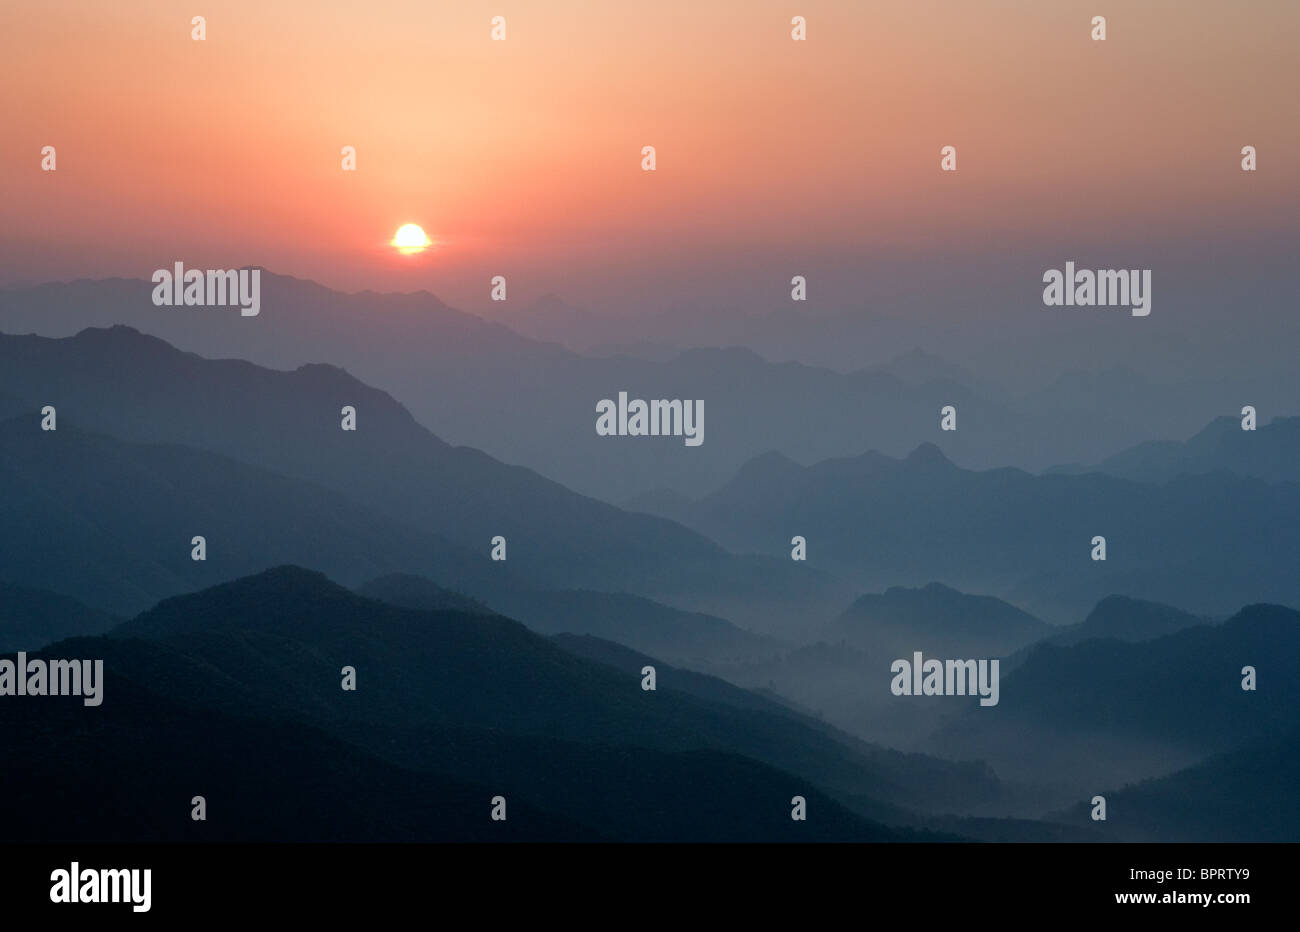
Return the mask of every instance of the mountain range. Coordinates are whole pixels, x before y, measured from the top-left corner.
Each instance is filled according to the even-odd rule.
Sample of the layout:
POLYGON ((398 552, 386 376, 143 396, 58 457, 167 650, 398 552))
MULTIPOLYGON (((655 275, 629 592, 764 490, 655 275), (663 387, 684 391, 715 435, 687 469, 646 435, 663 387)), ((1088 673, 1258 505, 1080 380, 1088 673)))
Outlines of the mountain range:
MULTIPOLYGON (((116 838, 193 837, 202 831, 187 825, 190 793, 205 793, 222 837, 257 837, 283 830, 290 837, 313 837, 333 824, 341 834, 373 810, 387 785, 415 806, 415 820, 399 837, 480 838, 492 827, 488 816, 492 795, 506 795, 524 834, 555 831, 562 837, 695 840, 791 839, 887 840, 904 836, 872 822, 843 801, 872 796, 878 809, 901 800, 946 799, 957 780, 966 795, 997 793, 996 781, 986 771, 872 749, 758 696, 742 702, 723 684, 674 688, 675 670, 664 665, 656 691, 643 691, 640 672, 589 660, 499 615, 415 611, 366 599, 313 572, 285 567, 164 601, 100 638, 82 638, 50 644, 43 656, 100 656, 105 668, 102 717, 64 700, 1 706, 18 750, 33 751, 53 727, 84 735, 45 762, 34 756, 35 771, 6 768, 5 789, 34 802, 112 775, 116 794, 133 785, 129 775, 148 770, 146 784, 169 792, 133 798, 121 812, 106 811, 98 793, 72 793, 55 825, 67 832, 84 815, 90 828, 116 838), (297 780, 302 797, 264 827, 248 816, 254 786, 261 785, 267 803, 290 798, 297 780), (277 735, 296 751, 282 778, 264 768, 277 735), (813 815, 806 826, 789 818, 792 795, 804 796, 813 815), (169 734, 182 745, 182 754, 161 756, 146 749, 169 734), (254 768, 243 773, 229 766, 247 754, 259 754, 254 768), (414 793, 410 774, 433 775, 426 793, 414 793), (356 781, 357 800, 339 804, 343 781, 356 781), (355 669, 356 689, 341 689, 343 667, 355 669), (30 774, 63 773, 48 787, 30 774), (201 771, 220 752, 229 763, 201 771)), ((401 809, 360 837, 386 833, 401 809)))
POLYGON ((856 647, 883 655, 908 656, 914 651, 943 656, 1002 656, 1049 635, 1053 628, 1029 614, 997 598, 967 594, 937 583, 932 583, 918 589, 891 587, 883 593, 862 595, 826 628, 828 641, 842 640, 856 647))
POLYGON ((727 547, 788 559, 794 535, 806 538, 807 564, 872 588, 941 582, 954 588, 993 594, 1051 623, 1073 623, 1106 595, 1117 594, 1171 605, 1199 614, 1225 615, 1251 600, 1300 605, 1300 579, 1292 570, 1300 555, 1300 484, 1266 481, 1223 472, 1183 476, 1163 482, 1143 482, 1096 473, 1034 475, 1017 469, 967 470, 954 465, 935 445, 924 444, 900 460, 874 452, 802 466, 773 451, 751 461, 717 491, 669 513, 727 547), (1098 535, 1106 539, 1106 560, 1092 559, 1098 535))
MULTIPOLYGON (((356 506, 372 513, 358 525, 406 525, 383 550, 407 552, 397 560, 359 562, 340 576, 353 585, 385 572, 418 572, 474 595, 482 594, 481 568, 537 588, 587 588, 599 591, 627 591, 682 607, 740 619, 750 629, 788 625, 791 609, 834 605, 852 591, 830 575, 761 556, 733 556, 706 538, 671 521, 625 511, 575 493, 525 468, 504 464, 476 450, 448 445, 422 427, 395 400, 329 365, 311 365, 286 373, 231 360, 205 360, 123 326, 62 339, 0 336, 0 391, 22 400, 33 415, 49 404, 58 410, 58 431, 40 432, 33 422, 10 428, 18 458, 40 456, 38 449, 20 450, 24 430, 40 441, 64 431, 104 434, 137 445, 133 455, 152 457, 160 444, 225 457, 209 470, 215 483, 232 460, 310 485, 297 493, 300 501, 336 497, 342 510, 356 506), (343 406, 356 408, 357 431, 341 430, 343 406), (506 539, 505 561, 487 562, 497 536, 506 539), (429 573, 429 556, 445 567, 449 570, 429 573)), ((202 505, 233 522, 244 506, 236 492, 249 484, 228 477, 226 490, 213 489, 202 505)), ((178 526, 150 538, 163 548, 201 532, 180 504, 166 509, 166 520, 178 526)), ((77 455, 51 467, 82 471, 85 486, 108 490, 91 461, 77 455)), ((294 539, 318 549, 332 545, 318 525, 302 527, 294 539)), ((243 513, 248 536, 266 534, 261 501, 243 513)), ((25 494, 22 509, 45 508, 52 499, 34 491, 25 494)), ((168 593, 156 587, 141 594, 144 603, 168 593)), ((43 469, 33 468, 29 482, 50 481, 43 469)), ((341 537, 354 519, 336 519, 341 537)), ((149 498, 141 498, 142 511, 127 522, 148 514, 149 498)), ((160 572, 153 564, 141 564, 136 573, 160 572)), ((299 562, 331 568, 330 564, 303 557, 299 562)), ((60 535, 61 546, 78 538, 60 535)))
POLYGON ((1223 471, 1273 482, 1300 481, 1300 417, 1277 417, 1250 430, 1243 430, 1241 417, 1219 417, 1186 441, 1148 441, 1104 459, 1092 467, 1059 467, 1053 472, 1074 473, 1095 471, 1140 481, 1164 482, 1181 476, 1223 471))
MULTIPOLYGON (((416 295, 345 295, 267 274, 266 321, 140 310, 149 327, 266 363, 301 355, 288 370, 188 353, 128 326, 82 329, 64 337, 0 335, 0 648, 105 660, 108 702, 96 710, 65 699, 0 701, 0 717, 15 761, 0 784, 20 813, 5 830, 9 839, 598 840, 1202 840, 1295 838, 1295 813, 1269 807, 1296 770, 1289 744, 1300 725, 1300 589, 1293 568, 1300 551, 1300 487, 1290 466, 1298 418, 1276 417, 1252 433, 1224 417, 1185 443, 1142 443, 1111 457, 1073 414, 1047 432, 1005 387, 920 350, 851 373, 769 361, 741 348, 585 354, 533 340, 416 295), (690 449, 639 447, 592 436, 571 446, 563 415, 586 394, 632 375, 631 394, 710 398, 706 428, 722 449, 687 465, 690 449), (965 697, 892 695, 890 661, 913 655, 1001 659, 1000 703, 988 709, 965 697), (960 467, 949 457, 1028 462, 1067 435, 1091 455, 1045 473, 960 467), (899 447, 942 398, 958 404, 961 436, 899 447), (1082 802, 1101 791, 1112 800, 1112 823, 1093 824, 1082 802), (475 435, 519 454, 517 466, 461 442, 475 435), (881 430, 835 433, 857 411, 881 430), (193 795, 209 798, 209 823, 188 819, 193 795), (547 477, 551 472, 587 492, 598 485, 621 509, 547 477), (495 796, 509 797, 509 821, 488 818, 495 796), (791 797, 806 798, 809 822, 790 819, 791 797), (356 670, 357 690, 339 688, 344 667, 356 670), (1245 666, 1256 668, 1258 689, 1241 689, 1245 666), (805 538, 807 560, 790 559, 795 537, 805 538), (1106 560, 1092 560, 1097 534, 1106 536, 1106 560), (447 425, 452 443, 423 425, 447 425)), ((49 285, 34 304, 0 294, 0 315, 58 329, 85 311, 106 322, 132 316, 138 282, 49 285)), ((1091 391, 1138 390, 1146 378, 1122 370, 1064 375, 1049 392, 1060 412, 1091 391)))
POLYGON ((1063 646, 1047 642, 1030 649, 1022 662, 1002 678, 1000 703, 993 715, 963 709, 935 733, 931 745, 957 757, 977 753, 1013 782, 1027 774, 1054 774, 1079 791, 1099 791, 1119 778, 1126 782, 1164 775, 1216 754, 1228 753, 1294 730, 1300 723, 1300 612, 1280 606, 1259 604, 1243 608, 1223 623, 1190 627, 1140 643, 1101 637, 1063 646), (1255 668, 1255 689, 1243 689, 1245 667, 1255 668))
MULTIPOLYGON (((503 325, 450 307, 431 294, 349 294, 262 270, 262 312, 250 319, 223 307, 188 310, 153 306, 150 282, 125 279, 60 283, 0 291, 0 329, 65 337, 87 328, 126 324, 208 357, 234 357, 281 370, 326 360, 403 400, 417 420, 451 444, 471 446, 506 462, 523 464, 577 491, 616 503, 664 487, 695 498, 718 486, 748 460, 772 447, 801 463, 846 456, 868 447, 899 457, 923 442, 936 443, 951 458, 975 469, 1008 465, 1037 470, 1064 462, 1088 462, 1153 438, 1170 441, 1203 422, 1228 399, 1249 393, 1262 410, 1286 415, 1296 380, 1286 374, 1259 386, 1156 385, 1148 378, 1089 373, 1036 391, 1011 391, 961 365, 904 345, 887 358, 834 369, 773 355, 780 341, 746 339, 747 330, 665 354, 593 355, 522 335, 503 325), (701 399, 707 407, 705 443, 688 449, 676 438, 602 438, 595 433, 596 404, 624 390, 633 398, 701 399), (940 431, 940 409, 957 406, 959 430, 940 431)), ((827 318, 787 313, 763 317, 781 332, 825 328, 827 318)), ((535 315, 553 314, 555 300, 535 308, 535 315)), ((844 327, 858 326, 849 314, 844 327)))

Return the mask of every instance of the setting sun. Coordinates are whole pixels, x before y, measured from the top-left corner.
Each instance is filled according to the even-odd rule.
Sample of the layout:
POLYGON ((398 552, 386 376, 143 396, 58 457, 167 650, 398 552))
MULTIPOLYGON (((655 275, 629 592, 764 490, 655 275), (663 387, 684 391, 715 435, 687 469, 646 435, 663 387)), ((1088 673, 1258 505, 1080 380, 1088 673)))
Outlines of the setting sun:
POLYGON ((406 224, 398 229, 390 244, 398 249, 402 254, 407 255, 421 252, 433 243, 418 224, 406 224))

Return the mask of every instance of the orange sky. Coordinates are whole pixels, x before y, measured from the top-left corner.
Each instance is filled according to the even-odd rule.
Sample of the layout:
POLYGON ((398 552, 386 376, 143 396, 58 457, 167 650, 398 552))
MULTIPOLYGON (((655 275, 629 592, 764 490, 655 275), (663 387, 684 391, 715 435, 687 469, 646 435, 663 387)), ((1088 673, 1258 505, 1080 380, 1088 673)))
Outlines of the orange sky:
POLYGON ((1295 51, 1300 42, 1300 4, 1292 2, 1077 2, 666 0, 655 2, 272 2, 45 2, 0 8, 1 282, 149 272, 178 258, 195 267, 252 263, 346 288, 428 288, 465 305, 484 304, 487 276, 506 273, 520 296, 557 291, 579 303, 607 301, 618 283, 753 266, 781 256, 971 256, 1032 246, 1226 240, 1238 245, 1294 239, 1300 199, 1295 51), (419 222, 440 245, 416 259, 397 257, 386 243, 403 222, 419 222), (1260 171, 1250 176, 1238 170, 1244 144, 1259 148, 1260 171), (958 146, 959 172, 940 174, 939 148, 958 146), (1108 41, 1089 40, 1090 18, 1108 15, 1108 41), (807 17, 809 41, 790 41, 790 16, 807 17), (358 148, 358 172, 340 171, 340 147, 358 148), (658 147, 658 172, 640 171, 640 148, 658 147), (58 171, 38 170, 43 145, 57 146, 58 171), (508 40, 489 41, 490 19, 507 16, 508 40), (207 41, 190 40, 190 16, 207 17, 207 41))

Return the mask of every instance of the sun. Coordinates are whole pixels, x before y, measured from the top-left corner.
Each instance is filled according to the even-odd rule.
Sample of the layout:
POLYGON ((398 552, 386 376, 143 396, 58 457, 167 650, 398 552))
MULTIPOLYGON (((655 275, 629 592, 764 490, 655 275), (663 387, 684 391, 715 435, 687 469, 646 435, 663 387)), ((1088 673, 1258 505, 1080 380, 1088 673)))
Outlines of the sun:
POLYGON ((405 224, 398 229, 390 244, 404 255, 408 255, 420 253, 433 244, 431 240, 420 226, 416 224, 405 224))

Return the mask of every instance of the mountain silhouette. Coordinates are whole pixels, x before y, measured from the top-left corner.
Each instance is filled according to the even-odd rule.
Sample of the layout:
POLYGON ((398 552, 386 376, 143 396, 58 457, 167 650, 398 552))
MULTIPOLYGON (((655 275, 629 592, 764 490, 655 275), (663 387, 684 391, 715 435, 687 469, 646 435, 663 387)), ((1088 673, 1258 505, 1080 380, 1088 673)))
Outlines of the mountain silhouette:
MULTIPOLYGON (((686 663, 723 655, 731 657, 772 654, 781 644, 741 630, 723 619, 700 613, 684 612, 638 596, 577 590, 500 590, 491 597, 496 608, 527 625, 530 629, 546 634, 571 633, 603 637, 670 659, 680 659, 686 663)), ((494 612, 486 604, 440 587, 426 579, 410 575, 394 574, 371 581, 356 589, 361 595, 398 606, 422 610, 452 610, 474 612, 494 612)))
POLYGON ((355 589, 359 594, 368 598, 404 607, 428 611, 453 611, 470 614, 496 614, 492 609, 479 600, 440 586, 425 578, 412 574, 401 574, 393 573, 371 580, 355 589))
POLYGON ((1104 459, 1094 468, 1101 472, 1142 481, 1167 481, 1182 475, 1227 471, 1242 476, 1274 481, 1300 481, 1300 417, 1277 417, 1266 423, 1260 422, 1254 431, 1242 430, 1241 417, 1219 417, 1186 442, 1156 441, 1141 444, 1104 459))
POLYGON ((705 702, 665 685, 659 695, 641 695, 637 679, 576 656, 504 618, 451 612, 413 612, 363 598, 309 571, 286 567, 162 603, 107 636, 58 641, 43 656, 102 658, 105 672, 103 704, 91 711, 74 698, 0 704, 9 749, 25 766, 4 768, 0 791, 26 809, 0 829, 4 840, 404 840, 883 841, 927 837, 887 829, 839 803, 810 780, 715 745, 752 743, 768 757, 787 754, 834 779, 879 782, 852 750, 790 718, 705 702), (509 800, 506 825, 490 821, 491 800, 500 794, 509 800), (339 688, 344 656, 356 663, 356 691, 339 688), (803 795, 811 814, 807 823, 790 820, 791 798, 803 795), (188 819, 192 795, 206 796, 208 823, 188 819))
POLYGON ((1211 619, 1157 603, 1114 595, 1101 600, 1083 621, 1076 625, 1071 625, 1050 635, 1049 642, 1063 646, 1094 638, 1110 638, 1126 641, 1145 641, 1171 634, 1186 628, 1210 624, 1211 619))
POLYGON ((881 594, 863 595, 827 627, 828 640, 843 639, 856 646, 908 657, 916 650, 945 657, 999 657, 1049 634, 1052 628, 1029 614, 994 597, 964 594, 936 582, 921 588, 892 587, 881 594))
POLYGON ((52 641, 82 635, 92 635, 104 632, 120 623, 122 619, 109 613, 91 607, 64 595, 33 587, 0 582, 0 653, 12 653, 18 651, 32 651, 52 641))
POLYGON ((14 765, 0 769, 0 790, 12 809, 0 832, 4 843, 170 842, 605 841, 610 835, 541 811, 521 798, 510 799, 507 823, 490 821, 492 790, 426 771, 416 772, 378 758, 303 721, 288 721, 235 701, 224 702, 237 714, 204 704, 233 686, 226 678, 168 648, 146 642, 83 638, 61 641, 36 655, 51 658, 101 657, 106 661, 104 704, 87 710, 76 697, 0 703, 7 758, 14 765), (195 796, 205 797, 206 821, 190 818, 195 796))
POLYGON ((1040 640, 1021 649, 1002 662, 1002 673, 1008 673, 1028 656, 1039 643, 1068 646, 1092 639, 1113 639, 1130 642, 1152 640, 1187 628, 1215 623, 1219 619, 1193 614, 1164 604, 1115 595, 1100 600, 1084 620, 1075 624, 1061 626, 1040 640))
MULTIPOLYGON (((659 487, 697 497, 720 484, 748 459, 775 445, 785 454, 809 461, 850 455, 868 445, 899 456, 929 438, 963 464, 987 468, 1009 463, 1037 469, 1061 462, 1089 462, 1150 435, 1129 423, 1128 408, 1078 404, 1067 421, 1056 416, 1058 409, 1027 398, 1011 399, 965 382, 963 369, 915 352, 880 366, 843 371, 792 362, 736 345, 746 334, 697 335, 700 346, 657 359, 583 355, 451 308, 432 294, 344 294, 304 280, 262 271, 262 312, 247 320, 232 309, 212 308, 199 313, 154 308, 148 281, 74 282, 0 291, 0 329, 65 337, 87 328, 126 324, 204 356, 241 358, 280 370, 326 360, 401 399, 419 420, 448 442, 481 450, 502 461, 523 464, 578 491, 617 503, 659 487), (706 441, 699 448, 687 448, 677 438, 615 439, 595 435, 595 404, 625 389, 631 398, 703 399, 706 403, 706 441), (961 409, 962 430, 939 433, 939 409, 950 403, 961 409)), ((837 324, 828 318, 782 312, 770 320, 784 334, 818 331, 837 324)), ((860 328, 862 315, 848 315, 849 325, 860 328)), ((790 340, 763 340, 775 350, 790 340)), ((748 323, 767 327, 761 315, 748 323)))
POLYGON ((1097 793, 1102 786, 1164 775, 1206 757, 1272 738, 1300 726, 1300 612, 1280 606, 1258 604, 1245 607, 1222 624, 1191 627, 1141 643, 1098 638, 1063 647, 1047 642, 1032 647, 1021 664, 1002 678, 1000 702, 993 716, 963 709, 934 739, 952 755, 977 752, 1008 778, 1026 772, 1067 774, 1070 781, 1090 786, 1097 793), (1256 669, 1257 690, 1242 689, 1244 667, 1256 669))
MULTIPOLYGON (((671 668, 647 655, 615 643, 587 635, 560 634, 553 637, 556 644, 577 655, 638 676, 647 663, 670 673, 674 688, 706 700, 741 709, 790 718, 836 739, 864 756, 890 789, 881 795, 892 801, 888 805, 874 799, 858 798, 855 802, 880 819, 899 819, 909 824, 924 824, 917 812, 952 810, 955 798, 961 800, 958 809, 1000 805, 1005 793, 991 769, 979 762, 954 762, 918 754, 909 754, 865 742, 798 710, 776 697, 736 686, 712 676, 671 668)), ((968 834, 949 827, 945 831, 968 834)))
MULTIPOLYGON (((130 443, 79 430, 64 419, 54 431, 41 431, 37 414, 0 422, 0 515, 10 532, 0 538, 0 563, 13 578, 72 596, 88 604, 128 616, 165 597, 294 560, 326 568, 344 580, 359 582, 382 571, 413 570, 482 587, 506 588, 510 579, 483 555, 350 502, 345 495, 202 450, 171 445, 130 443), (192 538, 197 535, 206 538, 207 560, 192 560, 192 538)), ((42 645, 60 636, 59 624, 27 632, 42 645)), ((71 624, 85 613, 69 608, 66 620, 71 624)), ((77 633, 95 633, 103 627, 78 625, 77 633)))
MULTIPOLYGON (((60 339, 0 336, 0 390, 28 399, 32 413, 48 403, 58 408, 61 426, 102 433, 134 443, 177 445, 214 452, 249 465, 314 484, 372 511, 375 519, 401 522, 486 557, 496 536, 506 538, 508 575, 543 588, 589 588, 601 591, 623 590, 726 617, 741 613, 772 621, 787 620, 791 605, 832 604, 847 590, 831 576, 762 557, 733 557, 711 541, 666 519, 627 512, 575 493, 527 469, 506 465, 477 450, 450 446, 425 430, 391 397, 328 365, 308 365, 292 372, 273 371, 234 360, 205 360, 123 326, 60 339), (357 409, 357 431, 342 431, 340 413, 345 404, 357 409)), ((374 565, 369 577, 388 571, 419 571, 418 559, 399 565, 374 565)), ((440 583, 467 588, 457 577, 437 574, 440 583)))
MULTIPOLYGON (((1293 789, 1300 777, 1300 730, 1253 741, 1231 752, 1221 753, 1170 775, 1107 791, 1107 832, 1114 838, 1137 842, 1260 843, 1293 843, 1300 835, 1300 811, 1293 789)), ((1090 805, 1080 804, 1060 817, 1076 825, 1091 824, 1090 805)))
POLYGON ((1198 614, 1225 616, 1243 604, 1259 600, 1300 605, 1300 579, 1293 570, 1300 553, 1300 484, 1270 483, 1220 472, 1149 484, 1096 473, 1036 475, 1009 468, 975 471, 958 468, 934 446, 923 445, 902 461, 876 453, 800 466, 787 459, 768 456, 753 460, 730 481, 683 514, 693 528, 732 549, 788 558, 791 537, 799 534, 807 539, 808 566, 851 578, 870 590, 938 581, 960 590, 985 592, 1019 605, 1039 618, 1056 623, 1076 623, 1103 597, 1116 594, 1173 605, 1198 614), (1107 538, 1107 560, 1092 560, 1093 537, 1107 538))
MULTIPOLYGON (((123 646, 102 648, 124 663, 123 648, 142 638, 179 654, 178 668, 208 669, 217 690, 199 695, 186 686, 188 700, 222 711, 304 721, 406 769, 435 771, 462 782, 489 785, 508 776, 511 790, 546 811, 589 825, 581 801, 561 778, 565 773, 584 784, 598 785, 603 767, 625 778, 632 749, 647 751, 644 764, 684 795, 692 785, 701 796, 725 793, 725 773, 752 767, 747 795, 762 786, 807 786, 822 800, 870 799, 877 806, 919 796, 895 757, 842 738, 778 709, 741 707, 676 689, 667 665, 655 692, 641 690, 641 674, 587 660, 501 616, 410 610, 366 599, 309 570, 283 567, 186 596, 173 597, 115 629, 108 639, 123 646), (704 751, 741 762, 709 769, 698 758, 679 755, 704 751), (355 692, 340 690, 340 670, 353 666, 358 684, 355 692), (691 770, 691 785, 668 772, 680 766, 691 770)), ((911 776, 961 774, 967 792, 996 793, 996 781, 984 770, 964 770, 919 758, 911 776)), ((699 831, 746 836, 765 833, 722 824, 736 810, 729 803, 718 810, 720 822, 704 818, 699 831)), ((650 824, 626 811, 612 822, 631 832, 650 832, 650 824)), ((842 827, 822 829, 837 837, 871 832, 851 820, 842 827)), ((784 796, 781 818, 788 819, 791 791, 784 796)), ((636 810, 637 800, 624 798, 621 806, 636 810)), ((604 793, 619 793, 612 782, 604 793)))
POLYGON ((641 597, 624 593, 605 593, 580 590, 504 594, 500 604, 504 610, 539 632, 551 634, 567 633, 591 635, 615 641, 626 646, 691 666, 701 660, 769 656, 781 650, 781 642, 746 631, 721 618, 706 613, 681 611, 641 597))

